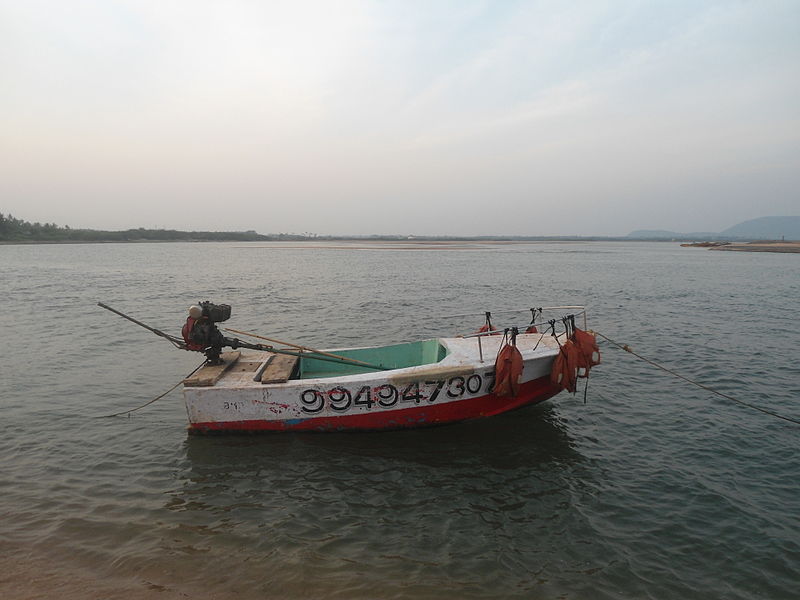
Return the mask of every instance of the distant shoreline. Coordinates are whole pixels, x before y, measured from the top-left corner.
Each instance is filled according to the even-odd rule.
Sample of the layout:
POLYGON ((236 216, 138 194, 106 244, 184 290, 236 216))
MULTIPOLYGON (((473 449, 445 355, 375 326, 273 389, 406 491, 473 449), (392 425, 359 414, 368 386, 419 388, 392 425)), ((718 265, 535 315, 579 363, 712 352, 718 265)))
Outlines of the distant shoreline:
POLYGON ((800 253, 800 242, 750 242, 748 243, 733 243, 722 246, 718 246, 710 248, 711 250, 728 251, 755 252, 793 253, 800 253))
POLYGON ((325 244, 336 243, 345 244, 382 245, 414 246, 451 247, 464 244, 507 245, 535 243, 578 243, 601 242, 638 242, 675 243, 675 240, 617 237, 533 237, 529 238, 479 237, 430 238, 422 237, 406 238, 384 237, 370 238, 325 236, 327 237, 255 240, 229 239, 154 239, 58 240, 0 240, 0 245, 51 245, 74 244, 181 243, 227 243, 234 242, 252 244, 292 244, 305 245, 297 247, 314 247, 307 244, 325 244))
POLYGON ((278 243, 311 244, 324 243, 383 244, 448 246, 458 244, 508 244, 565 242, 569 243, 588 242, 674 242, 674 240, 646 239, 621 237, 563 237, 559 236, 513 237, 496 236, 484 237, 426 237, 422 236, 409 238, 388 236, 365 237, 335 236, 321 236, 317 237, 294 237, 262 239, 240 239, 235 237, 215 239, 196 238, 192 239, 151 239, 147 238, 133 239, 98 239, 94 240, 68 239, 40 240, 0 240, 0 245, 67 244, 124 243, 201 243, 216 242, 265 243, 269 244, 278 243))
MULTIPOLYGON (((455 237, 451 238, 425 237, 401 238, 388 236, 384 237, 348 237, 326 236, 313 238, 294 237, 286 239, 239 239, 235 237, 215 239, 101 239, 91 240, 69 239, 43 240, 0 240, 0 246, 13 245, 111 244, 176 243, 245 243, 254 247, 258 244, 296 244, 298 248, 313 248, 312 244, 325 244, 336 243, 345 244, 344 248, 354 248, 356 244, 372 247, 394 245, 399 249, 428 246, 432 248, 453 249, 460 245, 471 245, 478 244, 491 245, 541 243, 631 242, 638 243, 677 243, 684 240, 649 238, 610 237, 543 237, 455 237)), ((685 241, 679 245, 686 247, 697 247, 713 250, 759 252, 800 253, 800 242, 772 242, 768 241, 750 242, 712 242, 685 241)))
POLYGON ((165 239, 161 240, 149 239, 127 239, 125 240, 0 240, 0 246, 5 245, 55 245, 74 244, 78 245, 85 244, 122 244, 133 243, 137 244, 142 243, 197 243, 230 242, 254 242, 264 243, 264 241, 256 240, 244 240, 232 239, 212 240, 198 239, 194 240, 174 239, 165 239))
POLYGON ((752 242, 705 242, 685 243, 680 245, 683 247, 690 247, 703 248, 718 251, 757 252, 788 253, 800 253, 800 241, 756 241, 752 242))

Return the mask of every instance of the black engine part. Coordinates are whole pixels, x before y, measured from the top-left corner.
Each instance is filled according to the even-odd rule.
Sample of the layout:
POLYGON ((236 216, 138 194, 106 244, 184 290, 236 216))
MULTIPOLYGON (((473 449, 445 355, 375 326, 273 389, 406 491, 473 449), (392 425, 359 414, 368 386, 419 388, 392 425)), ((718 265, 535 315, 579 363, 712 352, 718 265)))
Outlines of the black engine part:
POLYGON ((199 302, 199 306, 203 309, 203 316, 207 318, 211 323, 223 322, 229 319, 231 315, 231 306, 226 304, 215 304, 209 301, 199 302))

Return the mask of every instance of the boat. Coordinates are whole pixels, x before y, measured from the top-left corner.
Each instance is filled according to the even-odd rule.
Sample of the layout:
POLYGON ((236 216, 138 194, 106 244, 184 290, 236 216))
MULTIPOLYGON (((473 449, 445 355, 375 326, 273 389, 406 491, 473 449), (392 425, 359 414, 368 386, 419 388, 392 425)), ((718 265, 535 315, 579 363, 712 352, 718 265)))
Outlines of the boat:
MULTIPOLYGON (((374 431, 429 427, 489 417, 543 402, 559 393, 565 387, 551 376, 555 362, 570 335, 570 318, 574 329, 574 315, 521 327, 494 328, 486 312, 486 326, 474 334, 374 347, 316 350, 295 345, 293 350, 247 345, 250 350, 216 351, 203 367, 183 381, 183 395, 189 422, 189 432, 199 434, 298 431, 374 431), (506 348, 512 348, 518 367, 510 375, 504 371, 504 386, 496 380, 506 348)), ((243 345, 241 341, 225 339, 232 348, 243 345)), ((584 307, 553 307, 575 309, 586 318, 584 307)))

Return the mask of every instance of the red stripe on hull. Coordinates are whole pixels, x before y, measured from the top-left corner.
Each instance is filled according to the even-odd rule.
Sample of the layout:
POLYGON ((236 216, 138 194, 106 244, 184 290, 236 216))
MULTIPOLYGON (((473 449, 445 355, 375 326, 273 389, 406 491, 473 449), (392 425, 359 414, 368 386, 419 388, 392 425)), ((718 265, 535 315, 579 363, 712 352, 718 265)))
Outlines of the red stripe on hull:
POLYGON ((528 405, 539 403, 552 397, 561 391, 558 387, 552 386, 549 376, 521 384, 519 394, 514 397, 498 397, 492 394, 476 398, 441 404, 433 404, 392 411, 380 411, 329 417, 313 417, 285 420, 256 420, 194 423, 189 426, 189 433, 246 433, 274 431, 369 431, 414 428, 452 423, 473 419, 493 416, 528 405))

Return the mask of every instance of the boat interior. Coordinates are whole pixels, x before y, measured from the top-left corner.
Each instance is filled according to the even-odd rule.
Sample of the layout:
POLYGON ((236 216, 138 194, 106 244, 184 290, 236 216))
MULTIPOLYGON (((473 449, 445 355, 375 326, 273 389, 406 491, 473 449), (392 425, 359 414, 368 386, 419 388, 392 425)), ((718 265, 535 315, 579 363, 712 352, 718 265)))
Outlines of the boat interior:
POLYGON ((356 361, 384 369, 398 369, 436 363, 442 360, 447 354, 447 349, 436 339, 423 341, 369 348, 338 350, 331 352, 338 356, 350 359, 355 362, 342 362, 322 360, 311 356, 303 356, 300 361, 298 372, 295 378, 302 379, 333 377, 371 372, 378 370, 369 366, 358 364, 356 361))
POLYGON ((205 365, 183 382, 187 387, 205 387, 217 385, 238 385, 259 382, 263 384, 283 383, 290 380, 337 377, 437 363, 446 357, 448 350, 436 339, 378 347, 336 350, 326 354, 303 352, 298 355, 267 352, 259 352, 242 357, 239 351, 222 353, 220 364, 205 365))

